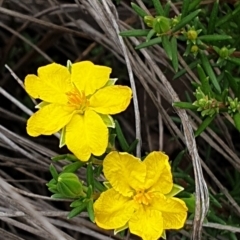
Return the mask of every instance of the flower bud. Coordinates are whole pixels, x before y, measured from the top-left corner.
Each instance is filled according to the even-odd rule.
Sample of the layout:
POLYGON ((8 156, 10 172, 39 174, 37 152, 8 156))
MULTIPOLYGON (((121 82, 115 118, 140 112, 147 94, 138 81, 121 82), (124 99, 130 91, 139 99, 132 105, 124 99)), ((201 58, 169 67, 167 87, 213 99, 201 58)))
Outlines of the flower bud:
POLYGON ((145 24, 149 27, 153 27, 153 22, 155 18, 151 16, 145 16, 144 19, 145 24))
POLYGON ((162 16, 158 16, 160 17, 156 17, 153 22, 153 28, 155 31, 155 32, 159 34, 164 33, 169 31, 171 27, 170 26, 170 19, 162 16))

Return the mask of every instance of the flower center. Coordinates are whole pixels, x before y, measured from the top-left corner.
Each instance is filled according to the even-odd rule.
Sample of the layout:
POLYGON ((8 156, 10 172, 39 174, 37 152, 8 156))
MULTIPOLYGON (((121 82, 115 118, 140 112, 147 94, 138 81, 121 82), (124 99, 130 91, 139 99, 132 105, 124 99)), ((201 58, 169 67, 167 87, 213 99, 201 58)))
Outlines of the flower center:
POLYGON ((78 91, 76 88, 71 91, 66 93, 66 94, 68 98, 68 104, 72 106, 78 111, 82 114, 83 114, 86 109, 89 105, 89 101, 85 95, 86 94, 82 91, 78 91))
POLYGON ((145 190, 138 190, 133 198, 137 203, 141 204, 148 205, 150 204, 153 197, 152 193, 148 192, 145 192, 145 190))

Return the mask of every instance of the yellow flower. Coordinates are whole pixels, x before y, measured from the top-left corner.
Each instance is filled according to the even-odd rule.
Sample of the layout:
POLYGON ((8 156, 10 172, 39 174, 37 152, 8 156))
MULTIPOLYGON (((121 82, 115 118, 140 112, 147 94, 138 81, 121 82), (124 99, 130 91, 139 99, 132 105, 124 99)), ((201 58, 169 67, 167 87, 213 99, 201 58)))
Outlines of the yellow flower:
POLYGON ((85 161, 89 159, 91 154, 98 156, 102 155, 106 150, 108 142, 108 129, 102 117, 111 114, 116 114, 125 110, 130 103, 132 92, 129 87, 117 85, 115 86, 106 86, 112 69, 108 67, 95 65, 89 61, 78 62, 71 65, 71 73, 67 67, 54 63, 38 68, 38 76, 34 75, 27 75, 25 79, 25 87, 28 94, 34 98, 42 99, 43 103, 38 111, 29 118, 27 124, 27 130, 28 134, 35 137, 41 135, 50 135, 57 132, 65 127, 65 142, 68 147, 80 160, 85 161))
POLYGON ((146 240, 155 240, 162 236, 165 229, 178 229, 182 228, 187 216, 187 208, 184 202, 177 198, 167 195, 171 192, 173 185, 171 170, 168 160, 168 156, 161 152, 152 152, 143 161, 127 153, 110 152, 103 161, 103 171, 106 178, 112 187, 101 194, 94 204, 95 220, 97 225, 104 229, 120 229, 127 225, 132 233, 137 235, 146 240))

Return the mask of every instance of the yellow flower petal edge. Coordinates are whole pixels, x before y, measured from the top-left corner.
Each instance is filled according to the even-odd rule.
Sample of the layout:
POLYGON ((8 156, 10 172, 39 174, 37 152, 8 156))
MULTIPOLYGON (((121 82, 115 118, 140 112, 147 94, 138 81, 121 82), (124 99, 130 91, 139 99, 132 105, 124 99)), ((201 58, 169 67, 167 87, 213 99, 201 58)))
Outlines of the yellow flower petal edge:
POLYGON ((128 224, 130 232, 139 236, 145 240, 156 240, 161 237, 165 230, 170 229, 178 229, 182 228, 186 220, 188 210, 185 203, 180 199, 167 195, 171 190, 173 186, 171 170, 167 155, 161 152, 156 151, 149 154, 143 161, 127 153, 110 152, 103 161, 103 171, 106 178, 113 187, 101 194, 99 198, 95 201, 94 206, 95 216, 97 220, 96 223, 99 227, 106 229, 117 229, 128 224), (131 211, 125 210, 129 203, 131 207, 131 211), (128 216, 122 217, 122 212, 128 216))
POLYGON ((71 65, 71 72, 67 67, 54 63, 38 68, 38 76, 31 74, 26 76, 24 84, 26 90, 31 97, 41 99, 45 104, 38 104, 41 108, 28 120, 27 127, 27 131, 30 136, 50 135, 66 127, 65 137, 67 146, 81 161, 86 161, 90 158, 91 154, 98 156, 102 155, 106 150, 108 143, 108 137, 109 135, 107 125, 100 116, 118 113, 125 110, 130 103, 131 95, 131 89, 123 86, 107 86, 111 71, 111 68, 103 66, 96 65, 89 61, 78 62, 71 65), (115 101, 113 96, 109 98, 109 95, 115 96, 115 101))

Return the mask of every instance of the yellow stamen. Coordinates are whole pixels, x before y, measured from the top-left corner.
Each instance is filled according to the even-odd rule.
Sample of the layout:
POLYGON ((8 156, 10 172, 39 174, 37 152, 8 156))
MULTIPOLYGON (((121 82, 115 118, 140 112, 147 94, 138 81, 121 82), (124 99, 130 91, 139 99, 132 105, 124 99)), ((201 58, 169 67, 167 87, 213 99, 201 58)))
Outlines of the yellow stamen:
POLYGON ((150 192, 145 192, 145 190, 138 190, 133 198, 136 202, 140 204, 149 205, 151 202, 153 196, 152 195, 150 192))

